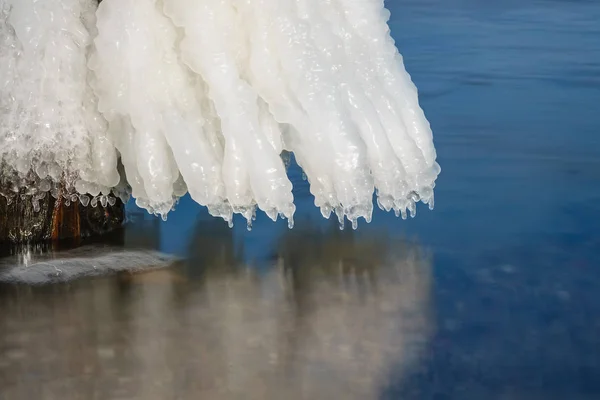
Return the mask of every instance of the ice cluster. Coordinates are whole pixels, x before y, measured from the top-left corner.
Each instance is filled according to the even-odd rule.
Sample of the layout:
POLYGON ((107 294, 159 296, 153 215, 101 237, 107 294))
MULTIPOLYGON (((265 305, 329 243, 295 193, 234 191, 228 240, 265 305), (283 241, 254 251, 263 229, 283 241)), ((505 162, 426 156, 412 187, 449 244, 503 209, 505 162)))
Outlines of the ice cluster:
POLYGON ((326 218, 333 212, 342 221, 347 217, 355 228, 359 217, 371 221, 374 190, 379 208, 404 216, 415 213, 419 200, 433 208, 433 185, 440 171, 428 121, 418 103, 418 94, 390 35, 383 0, 103 0, 98 7, 95 0, 0 0, 0 194, 10 199, 17 195, 40 199, 48 193, 87 203, 90 196, 103 202, 132 194, 138 206, 164 218, 185 192, 215 215, 231 222, 234 213, 242 214, 250 224, 258 207, 272 219, 287 218, 292 226, 295 205, 282 154, 291 151, 308 179, 315 204, 326 218))

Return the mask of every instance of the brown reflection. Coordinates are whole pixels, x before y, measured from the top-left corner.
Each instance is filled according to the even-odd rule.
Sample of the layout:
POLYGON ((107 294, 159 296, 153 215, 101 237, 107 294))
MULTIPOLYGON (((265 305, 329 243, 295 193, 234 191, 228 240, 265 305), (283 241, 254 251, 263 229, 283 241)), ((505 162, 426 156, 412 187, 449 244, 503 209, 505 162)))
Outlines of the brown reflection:
POLYGON ((211 218, 206 220, 202 220, 198 223, 190 241, 188 255, 188 260, 186 268, 186 275, 191 278, 197 279, 208 280, 213 276, 218 275, 227 275, 233 273, 237 270, 242 262, 244 250, 243 243, 235 243, 232 229, 229 228, 226 222, 218 218, 211 218))
POLYGON ((191 241, 189 262, 174 268, 127 277, 125 296, 122 287, 125 277, 110 277, 39 288, 13 287, 1 298, 0 329, 0 397, 8 399, 283 399, 374 399, 390 377, 412 363, 427 339, 430 331, 430 259, 416 246, 400 239, 338 230, 335 225, 325 229, 315 227, 286 231, 276 248, 277 260, 264 268, 252 268, 242 263, 243 247, 237 246, 228 227, 201 223, 191 241))

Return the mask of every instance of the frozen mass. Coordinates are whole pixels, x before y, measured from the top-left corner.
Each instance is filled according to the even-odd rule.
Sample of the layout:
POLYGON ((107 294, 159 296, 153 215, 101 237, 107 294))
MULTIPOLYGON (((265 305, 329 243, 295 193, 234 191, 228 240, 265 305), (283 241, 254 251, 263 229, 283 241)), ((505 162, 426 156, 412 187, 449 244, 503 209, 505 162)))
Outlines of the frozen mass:
POLYGON ((387 22, 390 16, 382 0, 105 0, 99 3, 95 0, 0 0, 0 201, 13 201, 18 196, 38 202, 48 195, 94 207, 133 197, 139 207, 164 218, 186 192, 215 216, 232 223, 234 213, 243 215, 250 225, 258 207, 272 219, 285 218, 292 228, 295 206, 284 154, 292 153, 308 180, 315 204, 327 219, 333 212, 341 223, 347 218, 355 229, 359 218, 371 221, 374 191, 378 207, 404 217, 415 215, 418 201, 433 209, 435 180, 440 172, 430 126, 419 104, 417 90, 392 39, 387 22))

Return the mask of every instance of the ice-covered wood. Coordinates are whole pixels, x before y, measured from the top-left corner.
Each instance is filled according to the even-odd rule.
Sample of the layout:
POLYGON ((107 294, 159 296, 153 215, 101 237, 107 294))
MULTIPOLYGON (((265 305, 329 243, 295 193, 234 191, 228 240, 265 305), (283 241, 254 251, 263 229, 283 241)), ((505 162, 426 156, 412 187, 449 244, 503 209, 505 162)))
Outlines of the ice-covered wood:
POLYGON ((371 221, 374 193, 379 207, 405 217, 415 215, 419 201, 433 209, 435 180, 440 172, 430 126, 419 104, 417 90, 405 68, 387 24, 389 14, 382 0, 105 0, 98 6, 97 0, 0 0, 0 145, 0 178, 13 184, 0 194, 9 198, 21 187, 36 201, 48 193, 56 197, 59 183, 84 205, 95 200, 105 202, 132 194, 139 207, 165 218, 179 198, 187 193, 213 215, 232 223, 234 213, 242 214, 250 225, 259 209, 272 219, 285 218, 292 228, 295 209, 292 187, 280 154, 291 151, 306 175, 314 202, 326 219, 334 213, 342 226, 347 218, 355 229, 359 218, 371 221), (126 182, 117 171, 119 159, 125 168, 126 182))
POLYGON ((0 244, 30 242, 85 237, 105 234, 120 227, 124 220, 124 204, 118 199, 114 205, 107 204, 105 208, 99 203, 96 208, 89 206, 85 207, 77 201, 67 204, 63 197, 58 200, 51 196, 47 196, 39 201, 39 211, 34 210, 34 206, 30 198, 22 199, 18 196, 10 205, 4 197, 0 196, 0 244))

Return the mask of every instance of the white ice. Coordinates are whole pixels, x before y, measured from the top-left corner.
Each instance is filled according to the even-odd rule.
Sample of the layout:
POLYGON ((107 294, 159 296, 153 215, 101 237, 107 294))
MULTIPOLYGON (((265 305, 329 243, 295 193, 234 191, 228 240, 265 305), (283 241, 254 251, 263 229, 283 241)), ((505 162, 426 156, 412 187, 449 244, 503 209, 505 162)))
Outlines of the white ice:
MULTIPOLYGON (((273 219, 287 218, 291 227, 295 210, 292 189, 281 154, 290 150, 307 176, 315 204, 326 218, 333 212, 342 223, 346 217, 355 228, 360 217, 371 221, 374 190, 379 208, 404 216, 414 216, 419 200, 433 208, 433 190, 439 171, 431 129, 419 104, 417 91, 390 34, 383 0, 104 0, 97 9, 94 0, 0 0, 0 67, 2 90, 0 97, 0 188, 10 185, 14 193, 62 192, 104 197, 110 193, 121 196, 128 193, 123 176, 139 206, 165 218, 178 198, 187 192, 214 215, 231 222, 234 213, 242 214, 250 225, 257 207, 273 219)), ((15 194, 1 188, 0 193, 9 198, 15 194)))
POLYGON ((61 195, 68 199, 77 200, 76 187, 81 193, 106 194, 119 183, 120 177, 117 171, 117 155, 114 147, 107 137, 105 121, 97 110, 95 96, 87 83, 89 71, 86 65, 91 38, 89 29, 94 27, 93 14, 96 3, 92 0, 0 0, 0 83, 2 87, 0 94, 0 155, 3 166, 0 175, 2 194, 9 198, 22 190, 36 202, 50 191, 56 196, 61 195))

